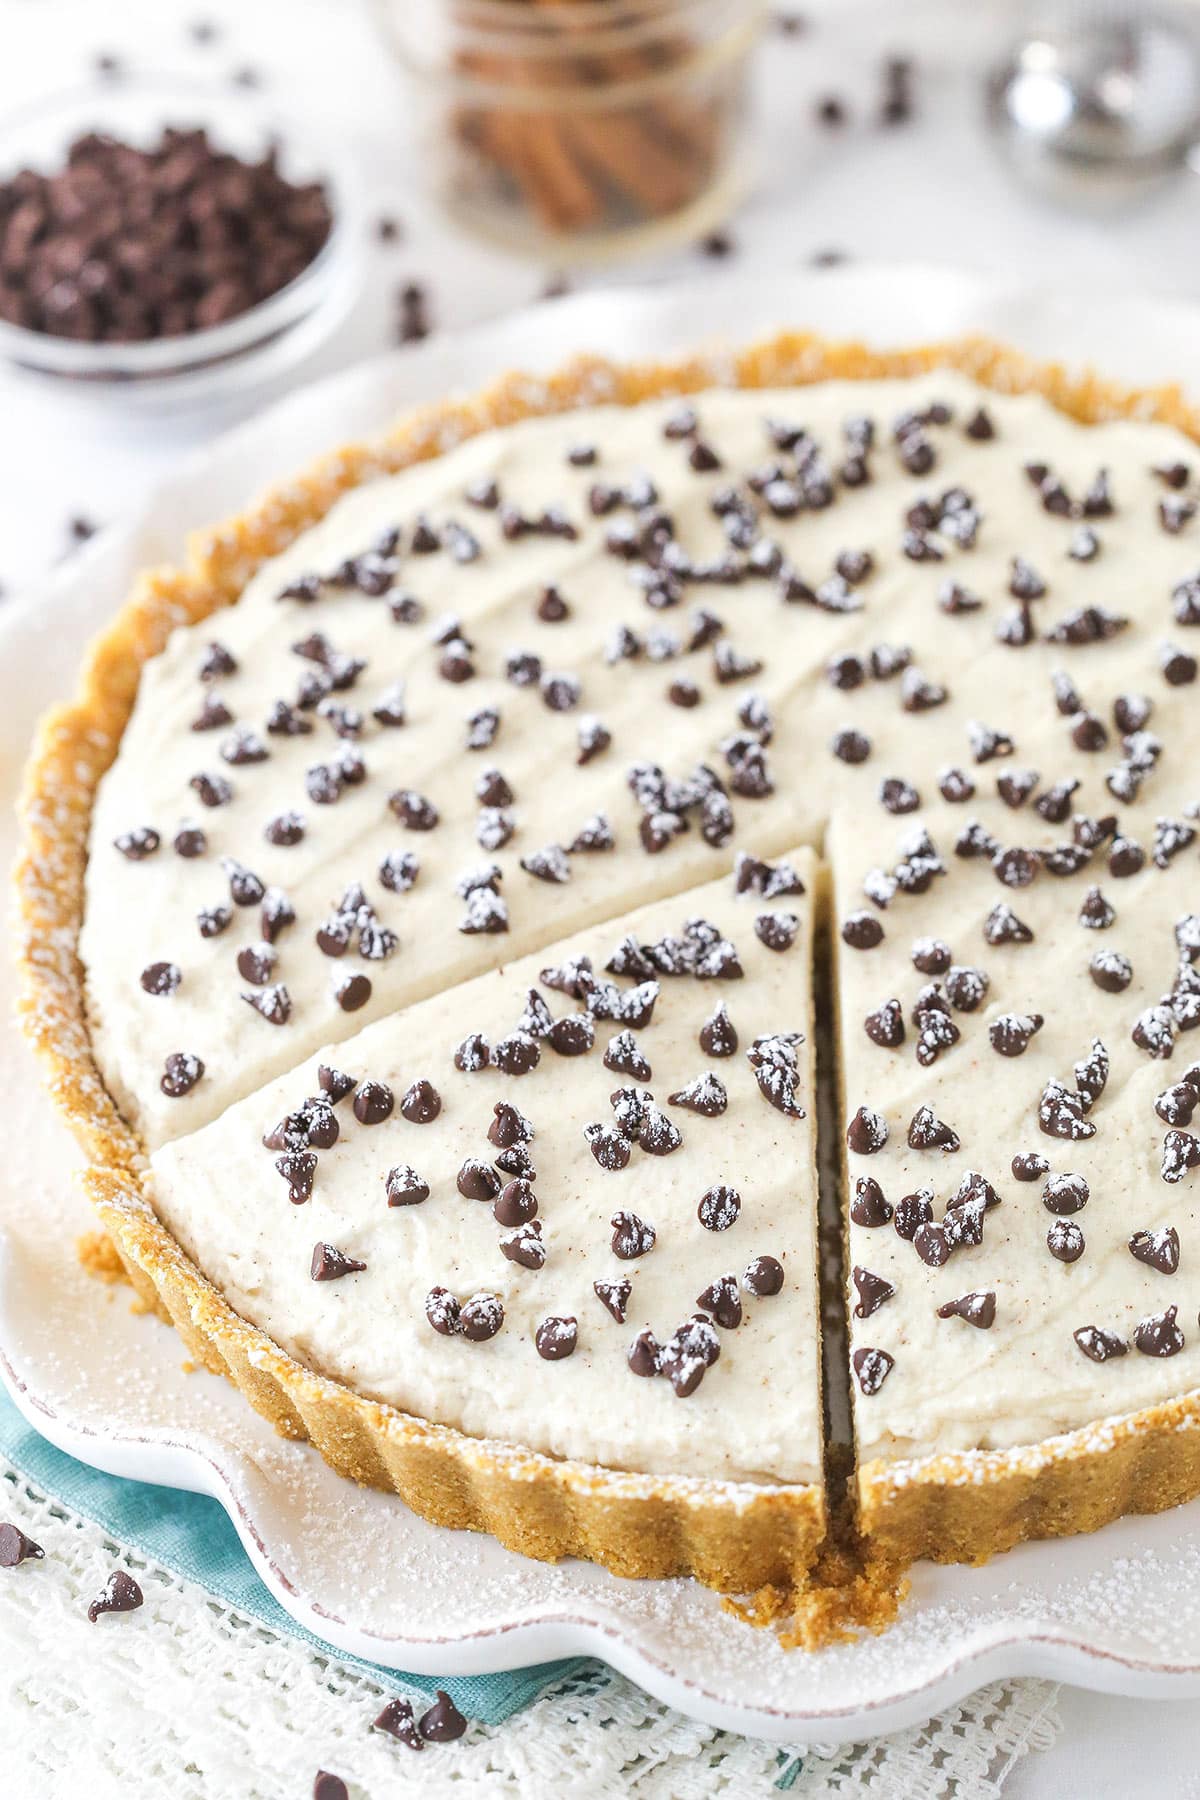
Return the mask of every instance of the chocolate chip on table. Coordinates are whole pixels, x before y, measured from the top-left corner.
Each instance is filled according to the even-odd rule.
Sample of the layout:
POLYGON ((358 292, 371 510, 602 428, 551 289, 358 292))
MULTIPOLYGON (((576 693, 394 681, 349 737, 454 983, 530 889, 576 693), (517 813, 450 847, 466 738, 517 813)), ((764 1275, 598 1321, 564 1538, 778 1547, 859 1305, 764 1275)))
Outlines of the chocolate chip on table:
POLYGON ((382 1731, 410 1749, 418 1752, 424 1750, 424 1742, 420 1734, 410 1701, 401 1697, 395 1697, 388 1701, 373 1723, 373 1728, 382 1731))
POLYGON ((0 277, 0 316, 35 331, 82 341, 120 343, 184 335, 232 320, 292 282, 318 255, 333 228, 329 202, 320 184, 295 185, 282 176, 274 150, 251 162, 214 146, 203 130, 167 128, 152 146, 126 144, 100 133, 86 133, 69 146, 64 166, 51 173, 23 170, 0 185, 0 216, 32 206, 30 229, 16 261, 0 277))
POLYGON ((12 1568, 27 1560, 39 1560, 44 1558, 45 1551, 18 1527, 10 1522, 0 1523, 0 1568, 12 1568))
POLYGON ((99 1596, 88 1604, 87 1613, 88 1620, 94 1623, 103 1614, 129 1612, 141 1607, 145 1600, 140 1586, 128 1572, 122 1569, 118 1569, 109 1575, 99 1596))

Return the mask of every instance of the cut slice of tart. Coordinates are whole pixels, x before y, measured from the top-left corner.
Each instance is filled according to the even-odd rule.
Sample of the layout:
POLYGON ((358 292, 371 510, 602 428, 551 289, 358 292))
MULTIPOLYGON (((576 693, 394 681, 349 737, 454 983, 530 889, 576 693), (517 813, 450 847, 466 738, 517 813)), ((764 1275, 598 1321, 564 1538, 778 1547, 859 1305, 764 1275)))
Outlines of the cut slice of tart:
MULTIPOLYGON (((1193 1471, 1182 1434, 1173 1472, 1140 1458, 1136 1438, 1149 1417, 1194 1424, 1200 1383, 1200 1180, 1200 1141, 1187 1129, 1200 1106, 1200 1014, 1196 862, 1165 854, 1161 831, 1135 854, 1132 841, 1104 833, 1074 867, 1059 826, 995 800, 854 827, 835 821, 832 837, 845 1110, 848 1296, 861 1520, 876 1542, 943 1559, 979 1559, 1028 1535, 1087 1529, 1129 1508, 1157 1509, 1180 1497, 1193 1471)), ((1092 843, 1091 824, 1077 813, 1067 846, 1092 843)))
MULTIPOLYGON (((233 1309, 330 1386, 351 1414, 366 1400, 456 1433, 428 1452, 414 1505, 451 1518, 465 1481, 456 1432, 593 1469, 589 1478, 602 1510, 606 1469, 645 1478, 646 1498, 684 1492, 743 1522, 748 1557, 728 1559, 722 1575, 767 1580, 801 1572, 823 1528, 820 1367, 816 1296, 811 972, 814 859, 805 850, 711 885, 634 912, 401 1011, 305 1062, 152 1156, 148 1189, 159 1218, 233 1309), (756 1552, 755 1510, 782 1523, 771 1555, 756 1552)), ((614 1559, 630 1572, 679 1566, 658 1528, 631 1532, 614 1559)))

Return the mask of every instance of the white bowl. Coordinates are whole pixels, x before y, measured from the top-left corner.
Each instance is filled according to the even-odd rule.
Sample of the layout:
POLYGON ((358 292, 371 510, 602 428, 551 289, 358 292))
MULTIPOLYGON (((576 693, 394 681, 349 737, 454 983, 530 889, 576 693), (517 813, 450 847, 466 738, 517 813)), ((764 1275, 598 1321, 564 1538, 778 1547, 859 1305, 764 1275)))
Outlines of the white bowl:
POLYGON ((241 394, 291 368, 329 337, 351 306, 361 281, 361 227, 354 174, 341 150, 319 139, 307 125, 282 114, 258 93, 208 82, 146 78, 94 83, 62 93, 9 116, 0 125, 0 182, 26 166, 48 174, 62 167, 72 141, 94 130, 137 145, 151 146, 165 126, 205 128, 216 147, 252 159, 277 146, 283 175, 296 183, 323 182, 333 215, 329 237, 315 259, 285 287, 236 317, 216 326, 175 336, 128 343, 76 341, 0 320, 0 356, 22 371, 60 388, 70 385, 84 395, 140 407, 169 408, 211 401, 234 388, 241 394))

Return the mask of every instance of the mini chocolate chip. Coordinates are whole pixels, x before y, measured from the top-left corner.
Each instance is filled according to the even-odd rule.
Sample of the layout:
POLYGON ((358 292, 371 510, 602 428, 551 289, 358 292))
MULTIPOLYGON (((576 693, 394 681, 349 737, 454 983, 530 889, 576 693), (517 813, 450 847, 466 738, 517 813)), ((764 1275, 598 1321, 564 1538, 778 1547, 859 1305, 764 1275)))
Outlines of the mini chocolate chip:
POLYGON ((539 1325, 535 1334, 535 1345, 539 1356, 545 1360, 554 1361, 569 1357, 576 1348, 578 1333, 577 1320, 572 1316, 550 1316, 539 1325))
POLYGON ((353 1109, 355 1116, 362 1125, 373 1125, 381 1123, 391 1115, 394 1105, 393 1091, 385 1083, 371 1079, 361 1081, 353 1098, 353 1109))
POLYGON ((421 1735, 427 1742, 441 1743, 455 1741, 463 1736, 467 1728, 467 1721, 445 1691, 438 1689, 436 1693, 435 1703, 419 1718, 418 1727, 421 1735))
POLYGON ((862 911, 848 915, 841 928, 842 939, 849 946, 859 950, 866 950, 876 947, 882 942, 885 935, 883 925, 874 914, 862 911))
POLYGON ((1128 1248, 1135 1259, 1162 1273, 1173 1274, 1178 1270, 1180 1259, 1180 1243, 1178 1234, 1174 1227, 1135 1231, 1128 1240, 1128 1248))
POLYGON ((1064 1173, 1049 1177, 1044 1187, 1042 1195, 1043 1204, 1047 1210, 1058 1216, 1067 1216, 1076 1213, 1085 1207, 1090 1197, 1090 1186, 1081 1174, 1064 1173))
POLYGON ((908 1126, 907 1140, 911 1149, 938 1149, 945 1153, 955 1153, 960 1147, 960 1139, 954 1129, 937 1117, 926 1103, 916 1109, 908 1126))
POLYGON ((182 972, 177 964, 163 961, 153 963, 144 968, 140 976, 140 985, 146 993, 156 996, 169 996, 177 992, 182 980, 182 972))
POLYGON ((654 1227, 634 1213, 626 1210, 619 1210, 611 1218, 612 1232, 611 1247, 614 1255, 623 1260, 635 1259, 649 1252, 654 1246, 656 1239, 654 1227))
POLYGON ((877 1010, 867 1015, 864 1020, 864 1030, 871 1041, 884 1048, 898 1048, 905 1040, 906 1030, 902 1009, 897 998, 891 998, 883 1003, 877 1010))
POLYGON ((1185 1341, 1183 1333, 1176 1323, 1178 1307, 1173 1305, 1160 1314, 1149 1316, 1140 1320, 1134 1331, 1134 1342, 1137 1349, 1143 1355, 1161 1358, 1173 1356, 1183 1350, 1185 1341))
POLYGON ((875 1312, 896 1293, 894 1285, 882 1277, 860 1266, 855 1266, 852 1271, 852 1277, 858 1298, 853 1310, 856 1317, 864 1320, 875 1312))
POLYGON ((465 1198, 483 1202, 491 1202, 500 1193, 502 1184, 499 1177, 489 1163, 476 1158, 467 1158, 459 1169, 456 1182, 459 1193, 465 1198))
POLYGON ((882 1116, 865 1106, 860 1106, 847 1127, 846 1139, 849 1150, 857 1154, 873 1154, 881 1149, 888 1139, 888 1127, 882 1116))
POLYGON ((1033 1182, 1041 1179, 1049 1170, 1048 1159, 1036 1152, 1014 1154, 1011 1164, 1012 1173, 1017 1180, 1024 1182, 1033 1182))
POLYGON ((711 1016, 706 1020, 699 1033, 699 1045, 706 1054, 721 1057, 733 1056, 738 1047, 738 1034, 729 1016, 724 1002, 720 1002, 711 1016))
POLYGON ((851 765, 859 765, 867 760, 871 752, 871 743, 869 738, 862 732, 852 728, 845 728, 836 733, 831 743, 832 753, 840 760, 851 765))
POLYGON ((1073 1337, 1079 1349, 1089 1360, 1102 1363, 1114 1357, 1127 1355, 1129 1344, 1117 1334, 1099 1326, 1084 1326, 1074 1332, 1073 1337))
POLYGON ((313 1249, 310 1266, 310 1276, 315 1283, 340 1279, 349 1274, 366 1270, 366 1263, 348 1256, 338 1248, 328 1243, 318 1242, 313 1249))
POLYGON ((193 1089, 204 1074, 205 1066, 200 1058, 188 1052, 176 1052, 168 1055, 165 1060, 163 1075, 160 1082, 161 1091, 166 1095, 173 1098, 183 1097, 193 1089))
POLYGON ((1042 1014, 1001 1014, 989 1026, 989 1039, 993 1048, 997 1053, 1010 1058, 1023 1055, 1036 1032, 1040 1030, 1045 1021, 1042 1014))
POLYGON ((742 1275, 742 1285, 755 1298, 772 1297, 780 1292, 784 1284, 784 1271, 780 1262, 773 1256, 761 1255, 748 1264, 742 1275))
POLYGON ((0 1525, 0 1567, 12 1568, 29 1559, 39 1560, 44 1558, 44 1550, 17 1526, 7 1522, 0 1525))
POLYGON ((161 842, 159 833, 151 827, 137 827, 118 836, 114 841, 114 845, 128 860, 135 861, 143 860, 156 852, 161 842))
POLYGON ((1089 964, 1089 973, 1094 984, 1104 992, 1117 993, 1124 991, 1131 983, 1133 976, 1132 965, 1124 955, 1112 950, 1096 952, 1089 964))
POLYGON ((102 1614, 130 1612, 139 1608, 145 1603, 142 1591, 136 1580, 126 1570, 118 1569, 109 1575, 99 1596, 88 1604, 87 1613, 89 1621, 95 1623, 102 1614))
POLYGON ((505 1314, 500 1297, 490 1292, 480 1292, 473 1296, 461 1306, 457 1328, 459 1334, 472 1342, 485 1342, 494 1337, 503 1326, 505 1314))
POLYGON ((426 1124, 437 1118, 442 1106, 440 1095, 428 1080, 421 1078, 411 1084, 400 1102, 401 1115, 411 1123, 426 1124))
POLYGON ((411 1701, 400 1697, 394 1697, 388 1701, 373 1722, 373 1728, 384 1732, 414 1751, 422 1751, 424 1747, 413 1712, 411 1701))
POLYGON ((865 1228, 876 1228, 887 1224, 893 1218, 893 1208, 886 1199, 879 1183, 872 1177, 860 1177, 855 1178, 853 1197, 849 1208, 851 1220, 856 1224, 865 1228))
POLYGON ((1078 1225, 1073 1220, 1057 1217, 1048 1228, 1046 1240, 1048 1250, 1055 1259, 1068 1264, 1076 1261, 1083 1253, 1085 1246, 1084 1236, 1078 1225))
POLYGON ((990 1290, 971 1292, 937 1307, 937 1316, 942 1319, 957 1317, 979 1329, 990 1329, 994 1322, 996 1314, 996 1293, 990 1290))
POLYGON ((660 1349, 654 1334, 647 1328, 638 1334, 627 1354, 627 1362, 631 1372, 640 1377, 654 1377, 659 1373, 660 1349))
POLYGON ((624 1323, 628 1304, 632 1289, 632 1284, 628 1278, 623 1277, 618 1279, 606 1280, 596 1280, 593 1284, 593 1290, 611 1317, 618 1323, 624 1323))
POLYGON ((861 1391, 866 1396, 872 1396, 878 1392, 894 1366, 894 1358, 886 1351, 878 1348, 864 1347, 853 1352, 852 1366, 861 1391))
MULTIPOLYGON (((533 1191, 533 1184, 522 1175, 516 1175, 515 1179, 504 1184, 498 1193, 494 1187, 491 1193, 495 1193, 491 1214, 499 1226, 523 1226, 536 1216, 538 1209, 538 1196, 533 1191)), ((490 1193, 471 1193, 467 1199, 491 1199, 490 1193)))

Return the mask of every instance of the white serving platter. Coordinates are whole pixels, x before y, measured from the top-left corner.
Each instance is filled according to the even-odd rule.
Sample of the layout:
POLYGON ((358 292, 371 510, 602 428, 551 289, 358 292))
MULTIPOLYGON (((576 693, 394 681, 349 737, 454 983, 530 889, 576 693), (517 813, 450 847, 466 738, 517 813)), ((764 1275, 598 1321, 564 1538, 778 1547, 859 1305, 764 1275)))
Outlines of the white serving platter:
MULTIPOLYGON (((886 1633, 810 1654, 782 1649, 773 1634, 737 1623, 714 1595, 689 1582, 629 1583, 586 1564, 537 1565, 475 1535, 453 1533, 415 1518, 398 1500, 344 1483, 310 1449, 283 1441, 222 1381, 184 1368, 182 1344, 166 1326, 131 1312, 127 1288, 100 1284, 79 1266, 75 1240, 90 1222, 73 1177, 79 1158, 42 1093, 26 1050, 9 1028, 0 1037, 0 1092, 5 1093, 5 1151, 0 1180, 0 1375, 21 1410, 53 1444, 110 1473, 205 1492, 224 1505, 263 1581, 291 1615, 334 1646, 392 1667, 429 1674, 477 1674, 580 1653, 598 1655, 680 1710, 723 1727, 792 1744, 859 1741, 919 1721, 994 1678, 1027 1672, 1129 1696, 1200 1696, 1200 1502, 1153 1519, 1128 1519, 1090 1537, 1023 1547, 982 1570, 920 1566, 899 1621, 886 1633)), ((38 712, 70 687, 83 643, 118 604, 135 569, 177 551, 184 531, 233 511, 249 494, 337 440, 370 432, 406 406, 519 366, 544 371, 577 350, 665 356, 719 336, 741 342, 787 324, 898 344, 979 329, 1032 351, 1134 380, 1176 380, 1200 395, 1200 311, 1182 304, 1084 300, 918 268, 730 278, 691 288, 586 295, 374 362, 295 396, 208 450, 125 525, 104 534, 39 590, 9 604, 0 619, 0 857, 7 866, 14 850, 12 812, 22 757, 38 712)), ((0 1005, 9 1016, 12 975, 0 969, 0 1005)))

